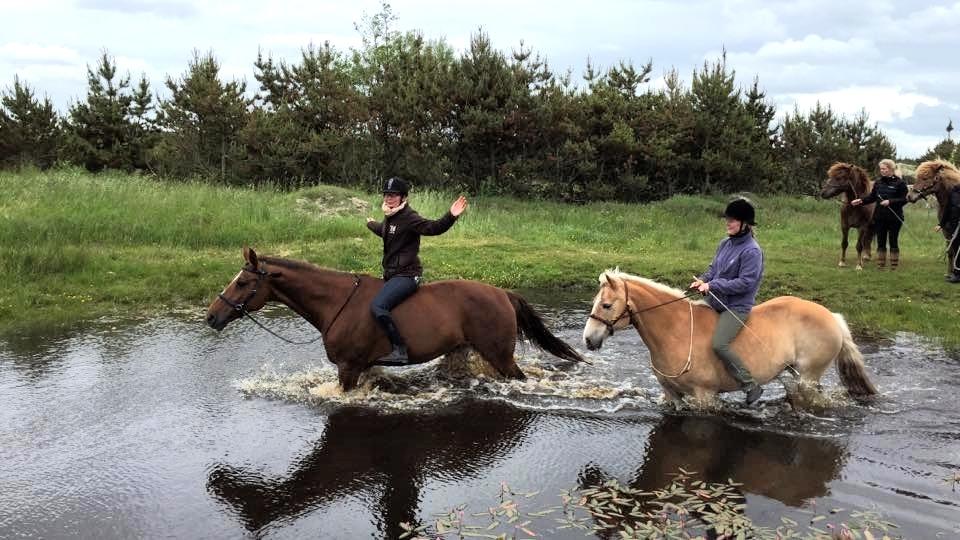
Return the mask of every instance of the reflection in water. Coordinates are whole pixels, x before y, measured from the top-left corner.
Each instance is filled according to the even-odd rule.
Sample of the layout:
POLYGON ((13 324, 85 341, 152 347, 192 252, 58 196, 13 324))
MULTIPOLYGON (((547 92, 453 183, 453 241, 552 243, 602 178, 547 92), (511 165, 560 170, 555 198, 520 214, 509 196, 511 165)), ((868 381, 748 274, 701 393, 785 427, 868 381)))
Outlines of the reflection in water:
POLYGON ((421 488, 427 479, 441 477, 453 480, 481 476, 484 469, 505 458, 512 448, 521 441, 525 427, 531 421, 531 414, 501 403, 475 401, 435 412, 420 411, 386 414, 364 408, 341 408, 330 414, 323 436, 315 444, 313 450, 291 465, 284 477, 270 478, 256 471, 221 463, 213 465, 207 483, 208 491, 227 505, 249 531, 255 531, 293 519, 345 496, 362 494, 362 499, 368 501, 378 529, 386 537, 395 538, 402 534, 399 523, 416 521, 421 488))
MULTIPOLYGON (((828 491, 827 485, 837 477, 846 459, 846 448, 835 440, 748 430, 732 425, 724 418, 712 416, 665 416, 649 435, 643 464, 638 467, 628 483, 629 487, 645 491, 659 489, 669 484, 679 469, 698 473, 698 478, 711 483, 721 483, 730 480, 742 484, 743 493, 761 495, 794 507, 800 506, 809 499, 826 495, 828 491)), ((606 479, 604 472, 590 465, 581 472, 580 485, 584 487, 601 483, 606 479)))

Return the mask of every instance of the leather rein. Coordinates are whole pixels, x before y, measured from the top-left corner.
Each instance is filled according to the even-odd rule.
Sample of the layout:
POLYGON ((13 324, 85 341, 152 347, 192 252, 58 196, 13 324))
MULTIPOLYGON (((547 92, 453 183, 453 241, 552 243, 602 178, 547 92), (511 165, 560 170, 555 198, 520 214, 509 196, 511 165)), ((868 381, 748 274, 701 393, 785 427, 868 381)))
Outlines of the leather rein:
POLYGON ((355 293, 359 289, 360 279, 359 275, 353 274, 354 281, 352 289, 343 303, 338 310, 326 329, 322 331, 320 335, 313 339, 306 341, 294 341, 280 335, 270 329, 254 318, 246 308, 246 304, 250 302, 255 296, 262 281, 266 278, 275 275, 259 268, 249 268, 245 266, 241 270, 245 272, 254 273, 257 277, 256 282, 252 290, 241 302, 237 303, 229 299, 222 292, 217 296, 233 309, 240 312, 260 327, 276 337, 290 344, 302 345, 314 343, 328 333, 355 293))

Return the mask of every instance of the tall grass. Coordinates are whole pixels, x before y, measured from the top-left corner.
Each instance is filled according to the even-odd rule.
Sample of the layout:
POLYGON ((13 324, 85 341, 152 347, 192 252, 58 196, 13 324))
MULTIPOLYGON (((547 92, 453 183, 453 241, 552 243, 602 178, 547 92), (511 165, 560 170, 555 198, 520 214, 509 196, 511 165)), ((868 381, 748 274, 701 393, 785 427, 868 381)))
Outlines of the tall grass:
MULTIPOLYGON (((241 265, 240 248, 248 244, 263 253, 298 258, 349 271, 379 274, 380 239, 366 231, 364 217, 379 217, 379 195, 323 186, 286 193, 270 186, 254 189, 222 187, 199 182, 169 183, 150 178, 113 173, 94 176, 71 168, 49 172, 0 172, 0 187, 6 195, 0 202, 0 261, 12 283, 0 291, 0 333, 33 325, 85 319, 110 311, 188 306, 199 311, 223 287, 241 265)), ((455 227, 442 236, 422 239, 426 279, 471 278, 506 287, 579 287, 588 301, 602 269, 616 267, 681 287, 708 264, 723 233, 723 197, 676 197, 655 204, 596 203, 578 206, 495 197, 471 199, 470 208, 455 227)), ((836 268, 839 249, 837 202, 793 197, 758 197, 758 239, 765 251, 767 269, 761 297, 791 294, 813 299, 844 313, 860 331, 888 333, 903 329, 939 339, 949 346, 959 346, 957 287, 943 282, 943 239, 932 231, 937 212, 916 204, 907 208, 907 224, 901 236, 902 266, 899 272, 877 272, 872 265, 862 272, 836 268)), ((414 191, 410 204, 426 217, 435 218, 447 210, 455 194, 414 191)), ((848 263, 853 263, 855 249, 849 248, 848 263)))

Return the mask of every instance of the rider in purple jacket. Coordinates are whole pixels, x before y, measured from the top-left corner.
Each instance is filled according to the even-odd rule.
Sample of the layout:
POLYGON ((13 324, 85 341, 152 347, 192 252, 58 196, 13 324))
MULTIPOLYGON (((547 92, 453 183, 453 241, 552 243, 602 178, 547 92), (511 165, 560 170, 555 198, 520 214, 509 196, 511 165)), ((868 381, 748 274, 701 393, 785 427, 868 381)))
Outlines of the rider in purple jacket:
POLYGON ((730 344, 743 327, 755 303, 757 292, 763 276, 763 253, 753 234, 752 228, 755 224, 755 211, 753 206, 745 197, 730 201, 725 210, 727 237, 720 242, 715 257, 706 271, 689 286, 707 295, 707 302, 720 314, 712 340, 712 347, 717 356, 723 361, 729 373, 740 383, 741 389, 746 392, 746 401, 749 406, 759 399, 763 391, 745 367, 741 358, 730 348, 730 344))

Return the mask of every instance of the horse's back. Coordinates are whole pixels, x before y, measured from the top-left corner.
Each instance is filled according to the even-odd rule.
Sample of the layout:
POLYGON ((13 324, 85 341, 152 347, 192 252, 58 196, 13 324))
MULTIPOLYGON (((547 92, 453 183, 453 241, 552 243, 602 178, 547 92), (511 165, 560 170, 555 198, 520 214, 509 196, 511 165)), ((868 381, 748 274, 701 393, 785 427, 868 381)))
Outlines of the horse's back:
POLYGON ((786 333, 791 333, 797 338, 803 341, 807 341, 811 339, 822 340, 838 344, 843 338, 844 331, 831 311, 819 303, 793 296, 779 296, 766 301, 754 307, 751 313, 748 325, 752 322, 754 327, 762 327, 763 333, 769 333, 773 335, 782 335, 786 333))

